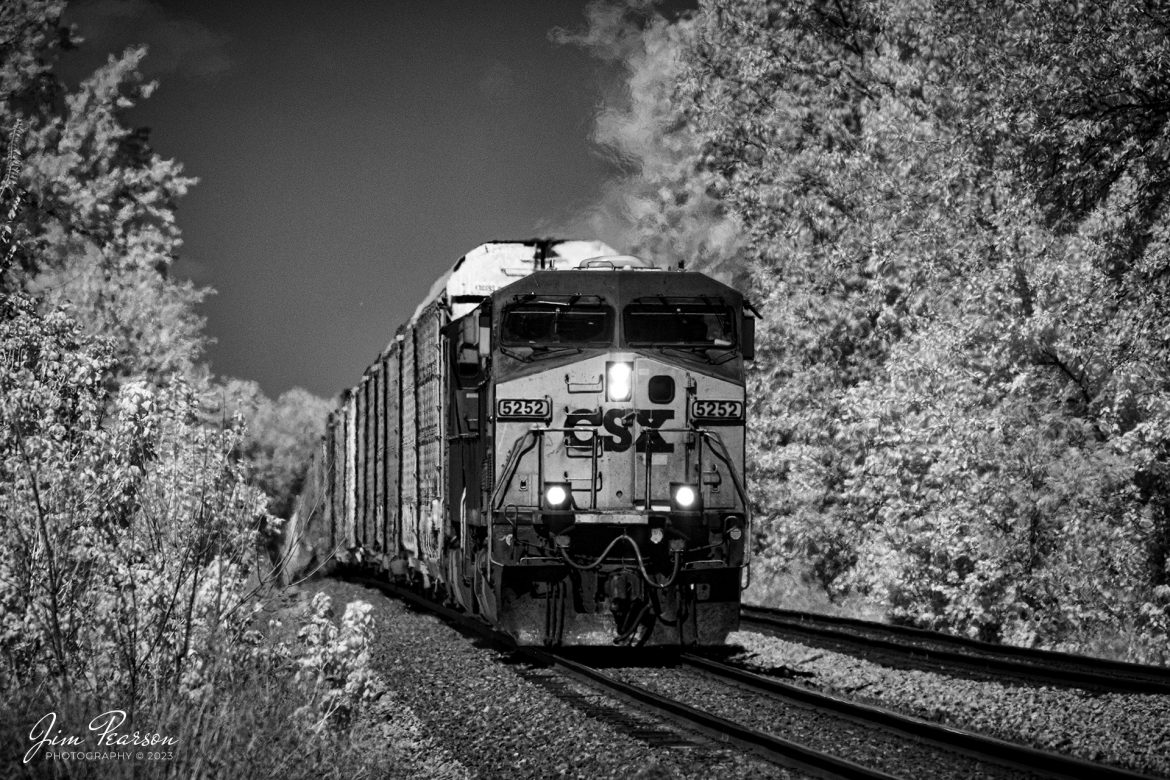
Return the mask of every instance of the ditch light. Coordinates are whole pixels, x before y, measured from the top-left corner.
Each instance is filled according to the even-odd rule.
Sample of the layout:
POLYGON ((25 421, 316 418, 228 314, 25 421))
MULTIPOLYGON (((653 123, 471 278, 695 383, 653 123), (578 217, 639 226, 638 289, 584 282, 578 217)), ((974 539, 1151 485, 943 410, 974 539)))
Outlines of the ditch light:
POLYGON ((686 483, 672 482, 670 488, 671 508, 678 511, 697 511, 700 507, 698 484, 686 483))
POLYGON ((544 486, 544 501, 546 509, 559 510, 564 510, 569 508, 571 503, 571 487, 568 483, 560 482, 546 482, 544 486))

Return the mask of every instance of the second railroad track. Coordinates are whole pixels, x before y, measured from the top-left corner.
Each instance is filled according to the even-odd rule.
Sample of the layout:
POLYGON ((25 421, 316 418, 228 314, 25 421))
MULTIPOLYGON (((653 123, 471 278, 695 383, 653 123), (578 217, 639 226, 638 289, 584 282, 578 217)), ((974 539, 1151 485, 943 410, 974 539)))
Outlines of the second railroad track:
POLYGON ((1101 690, 1147 694, 1170 694, 1170 669, 1057 652, 989 643, 963 637, 915 628, 819 614, 744 605, 741 615, 741 628, 759 631, 836 651, 863 655, 882 662, 900 661, 916 666, 954 671, 969 671, 1036 683, 1101 690))

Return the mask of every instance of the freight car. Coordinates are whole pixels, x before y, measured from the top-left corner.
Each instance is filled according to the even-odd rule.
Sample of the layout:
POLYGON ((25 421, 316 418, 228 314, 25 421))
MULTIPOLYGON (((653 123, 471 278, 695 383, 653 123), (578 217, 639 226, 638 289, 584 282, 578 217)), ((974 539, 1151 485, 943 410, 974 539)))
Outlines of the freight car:
POLYGON ((512 635, 521 644, 594 645, 718 645, 738 626, 740 593, 748 574, 750 511, 744 484, 745 362, 753 358, 754 323, 739 292, 700 273, 660 269, 594 241, 533 240, 488 243, 468 253, 432 287, 425 300, 331 413, 296 513, 319 555, 427 588, 512 635))

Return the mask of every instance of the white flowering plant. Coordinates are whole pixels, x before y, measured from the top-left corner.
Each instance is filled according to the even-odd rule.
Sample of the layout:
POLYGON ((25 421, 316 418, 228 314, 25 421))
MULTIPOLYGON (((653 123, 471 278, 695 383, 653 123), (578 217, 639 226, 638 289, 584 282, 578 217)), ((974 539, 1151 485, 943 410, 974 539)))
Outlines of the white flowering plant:
POLYGON ((309 605, 306 622, 297 635, 301 651, 297 658, 296 681, 307 694, 307 702, 296 712, 300 717, 309 719, 318 731, 330 722, 348 724, 361 706, 375 700, 381 689, 380 682, 370 669, 370 642, 373 625, 371 614, 372 606, 363 600, 347 604, 339 627, 331 621, 331 599, 325 593, 315 593, 309 605))

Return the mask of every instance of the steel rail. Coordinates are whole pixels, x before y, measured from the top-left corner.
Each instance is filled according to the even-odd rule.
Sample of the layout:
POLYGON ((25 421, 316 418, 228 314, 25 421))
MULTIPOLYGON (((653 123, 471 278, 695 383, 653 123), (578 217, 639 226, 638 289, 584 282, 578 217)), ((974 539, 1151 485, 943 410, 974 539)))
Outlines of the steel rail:
POLYGON ((1170 694, 1170 669, 1058 652, 996 644, 922 629, 819 614, 744 605, 741 609, 741 628, 762 628, 789 636, 818 639, 864 649, 872 649, 909 658, 933 662, 942 666, 1005 674, 1051 684, 1145 694, 1170 694))
POLYGON ((1075 778, 1101 778, 1105 780, 1154 780, 1151 776, 1111 765, 1097 763, 1067 755, 1039 749, 902 714, 880 707, 860 703, 795 685, 745 670, 692 653, 685 652, 679 655, 682 662, 706 673, 785 700, 797 702, 835 713, 868 724, 875 724, 951 751, 960 752, 982 761, 1013 770, 1021 770, 1051 776, 1075 778))
POLYGON ((621 681, 595 668, 571 659, 554 651, 531 648, 519 648, 525 655, 566 671, 573 676, 600 687, 608 693, 649 708, 684 727, 698 730, 718 742, 734 744, 780 765, 796 770, 860 780, 892 780, 895 776, 815 749, 796 742, 762 732, 656 693, 648 689, 621 681))

